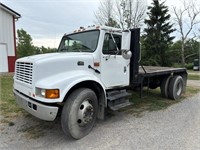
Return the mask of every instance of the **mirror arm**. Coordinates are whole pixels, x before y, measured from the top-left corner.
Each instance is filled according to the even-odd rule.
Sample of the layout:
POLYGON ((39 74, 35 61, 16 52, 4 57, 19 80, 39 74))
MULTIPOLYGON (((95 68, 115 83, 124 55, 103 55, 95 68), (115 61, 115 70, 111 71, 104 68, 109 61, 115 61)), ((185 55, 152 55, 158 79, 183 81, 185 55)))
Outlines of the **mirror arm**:
POLYGON ((115 40, 112 34, 113 33, 110 33, 113 41, 117 50, 117 54, 116 52, 115 57, 115 59, 117 55, 120 51, 119 48, 118 48, 115 40))
POLYGON ((117 50, 118 52, 119 50, 117 46, 116 42, 111 32, 111 36, 114 43, 117 50))

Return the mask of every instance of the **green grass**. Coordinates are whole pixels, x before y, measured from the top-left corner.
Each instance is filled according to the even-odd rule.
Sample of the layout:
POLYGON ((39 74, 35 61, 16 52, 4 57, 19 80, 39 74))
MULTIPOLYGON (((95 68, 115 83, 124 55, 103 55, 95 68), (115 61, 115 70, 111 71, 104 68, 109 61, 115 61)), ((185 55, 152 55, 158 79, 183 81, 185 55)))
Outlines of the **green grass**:
POLYGON ((188 70, 186 71, 189 73, 191 73, 200 74, 200 71, 188 70))
POLYGON ((13 87, 13 75, 9 75, 11 74, 7 75, 0 75, 0 115, 1 115, 5 118, 1 120, 0 121, 1 123, 5 123, 12 124, 12 122, 13 118, 17 118, 16 117, 25 113, 25 111, 20 108, 17 104, 16 102, 12 91, 13 87))
POLYGON ((180 102, 178 101, 170 100, 162 97, 160 93, 160 89, 158 88, 154 90, 150 90, 149 88, 149 93, 147 90, 143 92, 143 97, 141 98, 140 99, 139 92, 132 91, 132 96, 130 97, 130 101, 133 102, 133 105, 130 106, 122 109, 121 111, 131 114, 135 116, 140 117, 143 115, 143 112, 148 111, 155 111, 165 109, 173 104, 180 102))
POLYGON ((188 75, 188 79, 191 80, 200 80, 200 71, 187 70, 188 75))
POLYGON ((200 75, 196 74, 188 74, 188 79, 191 80, 200 80, 200 75))
POLYGON ((162 97, 160 92, 160 88, 158 88, 154 90, 149 90, 149 92, 147 92, 147 89, 144 93, 144 97, 142 98, 141 99, 138 92, 131 92, 132 94, 131 98, 130 96, 130 101, 134 104, 130 106, 122 109, 120 111, 130 114, 135 115, 133 116, 139 117, 143 116, 143 113, 147 111, 153 111, 162 110, 168 108, 168 107, 181 101, 185 98, 190 97, 199 92, 200 92, 200 88, 196 87, 187 87, 186 91, 187 92, 183 94, 181 99, 179 100, 172 100, 165 98, 162 97))
POLYGON ((0 84, 1 82, 0 86, 1 88, 0 95, 0 106, 1 114, 5 117, 10 117, 14 116, 20 112, 21 114, 22 110, 16 103, 13 93, 12 88, 13 90, 13 75, 1 75, 0 78, 0 84))

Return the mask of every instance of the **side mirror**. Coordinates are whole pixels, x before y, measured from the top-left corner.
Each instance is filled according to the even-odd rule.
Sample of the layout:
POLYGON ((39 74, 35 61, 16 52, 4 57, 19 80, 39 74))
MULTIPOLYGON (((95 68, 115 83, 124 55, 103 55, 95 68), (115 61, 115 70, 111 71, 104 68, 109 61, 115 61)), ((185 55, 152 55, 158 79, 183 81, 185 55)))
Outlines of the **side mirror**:
POLYGON ((132 55, 132 52, 130 51, 131 33, 129 30, 126 30, 122 32, 122 42, 121 47, 122 55, 124 59, 130 59, 132 55))
POLYGON ((130 59, 132 57, 132 53, 129 49, 128 51, 124 50, 123 49, 122 54, 123 58, 126 59, 130 59))

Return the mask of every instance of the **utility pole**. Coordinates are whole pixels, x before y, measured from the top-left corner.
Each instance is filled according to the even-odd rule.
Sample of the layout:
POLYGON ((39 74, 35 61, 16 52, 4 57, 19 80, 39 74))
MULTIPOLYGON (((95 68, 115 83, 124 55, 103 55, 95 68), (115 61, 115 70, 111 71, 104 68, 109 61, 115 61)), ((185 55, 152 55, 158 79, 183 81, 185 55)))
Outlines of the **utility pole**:
MULTIPOLYGON (((199 36, 199 60, 198 58, 199 62, 199 66, 198 67, 200 72, 200 34, 199 36)), ((200 30, 199 29, 199 31, 200 31, 200 30)))
POLYGON ((200 72, 200 28, 199 31, 199 60, 198 58, 199 64, 198 69, 200 72))

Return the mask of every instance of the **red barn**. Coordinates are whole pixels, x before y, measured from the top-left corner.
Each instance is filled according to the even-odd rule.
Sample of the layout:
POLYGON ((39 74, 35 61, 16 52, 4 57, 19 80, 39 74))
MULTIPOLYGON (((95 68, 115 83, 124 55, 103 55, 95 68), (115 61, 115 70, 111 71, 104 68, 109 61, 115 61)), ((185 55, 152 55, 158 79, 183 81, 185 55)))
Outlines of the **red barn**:
POLYGON ((8 7, 1 3, 0 4, 0 73, 3 72, 14 72, 15 63, 16 59, 16 47, 15 22, 16 21, 21 17, 21 15, 8 7))

